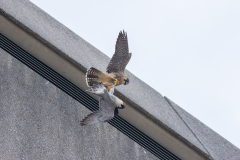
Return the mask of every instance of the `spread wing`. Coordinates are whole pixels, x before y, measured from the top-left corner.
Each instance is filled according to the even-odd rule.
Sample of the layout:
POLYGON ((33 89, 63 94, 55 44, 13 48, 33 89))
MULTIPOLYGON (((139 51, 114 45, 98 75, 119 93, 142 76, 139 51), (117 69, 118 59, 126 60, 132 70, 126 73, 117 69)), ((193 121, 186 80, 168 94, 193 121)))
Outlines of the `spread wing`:
POLYGON ((99 97, 99 110, 92 113, 91 113, 83 119, 80 123, 80 125, 87 125, 94 124, 100 122, 105 122, 113 118, 114 116, 114 112, 116 107, 113 105, 112 101, 109 101, 101 97, 100 99, 99 97))
POLYGON ((101 120, 103 117, 103 113, 102 112, 98 110, 99 111, 92 112, 94 113, 91 113, 84 118, 80 123, 81 126, 86 125, 94 124, 99 122, 103 122, 101 120))
POLYGON ((120 31, 120 32, 117 39, 115 47, 115 52, 113 56, 110 61, 106 70, 107 73, 122 73, 123 75, 126 66, 128 63, 131 57, 131 53, 129 53, 128 42, 127 38, 127 34, 123 31, 124 32, 120 31))

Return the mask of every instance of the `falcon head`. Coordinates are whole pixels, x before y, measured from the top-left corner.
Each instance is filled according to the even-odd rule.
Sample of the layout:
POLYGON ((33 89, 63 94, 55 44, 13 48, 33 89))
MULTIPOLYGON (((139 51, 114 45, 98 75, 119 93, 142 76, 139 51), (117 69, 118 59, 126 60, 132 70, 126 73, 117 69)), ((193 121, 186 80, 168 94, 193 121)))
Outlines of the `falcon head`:
POLYGON ((127 105, 123 102, 120 106, 116 107, 119 109, 124 109, 126 106, 127 105))
POLYGON ((124 85, 125 85, 129 84, 129 80, 126 76, 124 79, 124 85))

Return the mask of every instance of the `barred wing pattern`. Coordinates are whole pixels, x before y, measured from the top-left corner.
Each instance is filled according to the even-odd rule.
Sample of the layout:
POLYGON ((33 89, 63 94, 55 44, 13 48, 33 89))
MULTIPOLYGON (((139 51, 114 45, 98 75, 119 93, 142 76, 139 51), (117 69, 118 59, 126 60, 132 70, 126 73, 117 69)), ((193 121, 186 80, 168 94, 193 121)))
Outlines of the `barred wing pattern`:
POLYGON ((123 31, 124 32, 120 31, 120 32, 117 39, 115 47, 115 52, 109 63, 109 64, 106 70, 107 73, 122 73, 123 75, 126 66, 128 63, 131 57, 131 53, 129 53, 128 42, 127 38, 127 34, 123 31))

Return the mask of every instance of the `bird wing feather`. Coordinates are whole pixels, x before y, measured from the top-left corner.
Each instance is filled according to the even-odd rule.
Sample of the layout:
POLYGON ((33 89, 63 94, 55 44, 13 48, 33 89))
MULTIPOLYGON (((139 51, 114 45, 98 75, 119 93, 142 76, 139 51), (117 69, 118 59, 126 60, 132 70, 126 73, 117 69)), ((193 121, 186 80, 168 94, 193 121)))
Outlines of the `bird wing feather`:
POLYGON ((81 126, 86 125, 94 124, 100 122, 101 122, 101 121, 103 114, 102 112, 98 110, 99 111, 96 111, 92 113, 91 113, 88 115, 83 119, 82 120, 80 123, 80 125, 83 125, 81 126))
POLYGON ((126 66, 128 63, 131 57, 131 53, 129 53, 128 43, 127 34, 123 31, 124 32, 120 32, 117 39, 115 47, 115 52, 108 65, 106 71, 108 73, 119 73, 123 74, 126 66))
POLYGON ((80 123, 80 125, 87 125, 94 124, 100 122, 104 122, 109 120, 113 118, 114 117, 114 113, 115 107, 108 105, 110 104, 103 99, 104 98, 99 98, 99 110, 95 111, 96 112, 91 113, 84 118, 80 123))

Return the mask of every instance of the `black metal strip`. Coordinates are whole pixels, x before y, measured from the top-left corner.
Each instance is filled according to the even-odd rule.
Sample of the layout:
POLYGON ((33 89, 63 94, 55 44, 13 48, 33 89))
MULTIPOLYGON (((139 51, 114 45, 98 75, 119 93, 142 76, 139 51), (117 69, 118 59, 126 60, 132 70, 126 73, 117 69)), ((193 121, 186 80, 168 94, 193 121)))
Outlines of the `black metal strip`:
MULTIPOLYGON (((96 100, 79 88, 65 78, 43 63, 24 50, 13 42, 0 33, 0 48, 1 48, 30 68, 46 79, 79 102, 92 111, 97 110, 98 108, 98 101, 96 100)), ((169 151, 152 139, 140 131, 122 118, 117 116, 108 123, 113 126, 130 138, 146 149, 160 159, 167 160, 181 160, 169 151)))

